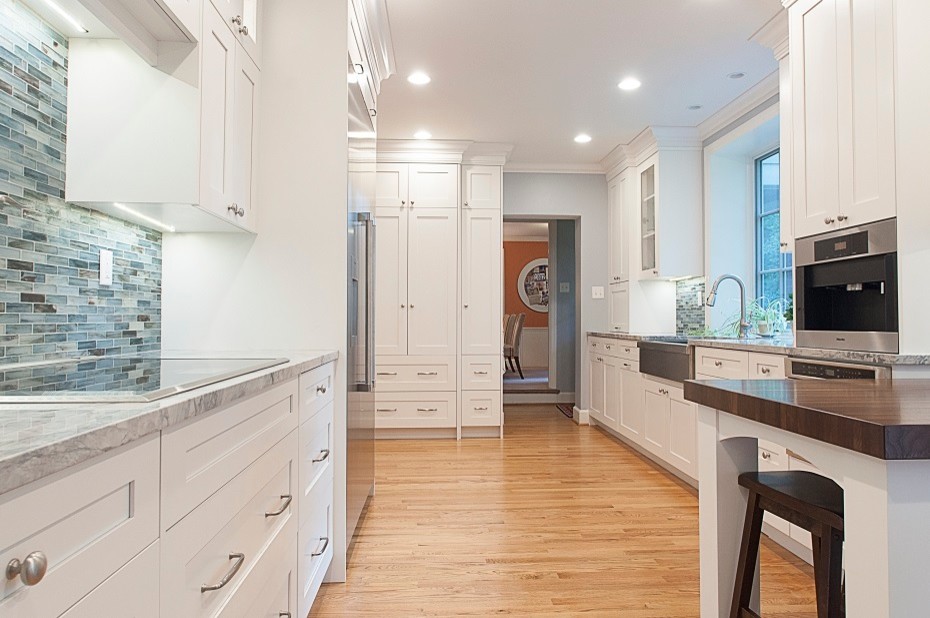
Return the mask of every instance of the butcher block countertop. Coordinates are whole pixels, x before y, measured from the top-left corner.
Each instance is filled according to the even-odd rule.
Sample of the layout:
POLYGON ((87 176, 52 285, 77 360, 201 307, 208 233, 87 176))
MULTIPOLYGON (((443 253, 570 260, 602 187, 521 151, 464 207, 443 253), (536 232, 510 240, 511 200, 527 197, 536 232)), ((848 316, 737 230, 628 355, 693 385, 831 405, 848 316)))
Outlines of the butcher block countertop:
POLYGON ((715 380, 686 382, 684 387, 685 399, 701 405, 883 460, 930 460, 930 379, 906 379, 874 382, 863 380, 715 380))

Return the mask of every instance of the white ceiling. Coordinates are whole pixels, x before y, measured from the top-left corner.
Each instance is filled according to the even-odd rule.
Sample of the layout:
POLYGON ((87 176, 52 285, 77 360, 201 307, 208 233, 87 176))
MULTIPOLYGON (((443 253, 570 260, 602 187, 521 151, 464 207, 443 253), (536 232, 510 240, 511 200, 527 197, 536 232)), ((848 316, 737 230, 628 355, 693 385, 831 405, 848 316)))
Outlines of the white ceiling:
POLYGON ((379 138, 408 139, 419 129, 429 130, 434 138, 514 143, 510 162, 524 166, 567 167, 597 163, 618 144, 625 144, 649 125, 695 126, 778 68, 771 51, 747 39, 781 9, 780 0, 387 0, 398 74, 383 82, 379 102, 379 138), (638 91, 622 92, 616 85, 627 75, 637 76, 644 84, 638 91), (433 83, 417 87, 405 80, 414 70, 427 71, 433 83), (582 131, 594 139, 587 145, 574 144, 573 137, 582 131), (735 71, 747 74, 740 81, 726 77, 735 71), (695 103, 704 106, 698 111, 686 109, 695 103))

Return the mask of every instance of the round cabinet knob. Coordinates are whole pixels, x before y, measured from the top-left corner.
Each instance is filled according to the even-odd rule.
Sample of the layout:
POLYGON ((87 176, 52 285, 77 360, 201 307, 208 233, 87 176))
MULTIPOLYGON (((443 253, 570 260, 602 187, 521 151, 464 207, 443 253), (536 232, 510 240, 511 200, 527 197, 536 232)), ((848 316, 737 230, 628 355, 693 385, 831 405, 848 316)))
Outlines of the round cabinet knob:
POLYGON ((763 451, 762 454, 762 458, 766 460, 770 459, 771 458, 771 454, 765 451, 763 451))
POLYGON ((19 559, 14 559, 9 562, 6 568, 6 576, 7 580, 14 580, 18 575, 25 586, 33 586, 39 583, 44 577, 46 573, 48 564, 47 558, 43 552, 39 551, 35 551, 26 556, 26 557, 21 563, 19 559))
POLYGON ((415 307, 413 306, 415 305, 411 304, 410 303, 409 308, 413 309, 415 307))
POLYGON ((243 21, 241 15, 237 15, 231 19, 231 22, 236 25, 242 25, 243 21))
POLYGON ((400 307, 402 309, 406 308, 405 307, 405 304, 401 304, 400 307))
POLYGON ((467 201, 465 203, 464 201, 464 206, 466 207, 470 206, 469 205, 467 201))
POLYGON ((830 225, 834 223, 835 221, 835 219, 831 217, 827 217, 823 220, 826 225, 830 225))
POLYGON ((837 218, 838 221, 841 222, 847 221, 849 217, 846 215, 838 215, 837 218))
POLYGON ((402 200, 401 202, 401 206, 407 205, 406 204, 406 200, 402 200))
POLYGON ((464 304, 464 308, 466 308, 466 310, 469 306, 468 304, 464 304))
POLYGON ((780 247, 785 248, 789 245, 788 244, 787 242, 781 242, 780 245, 780 247))
POLYGON ((247 37, 249 34, 249 30, 247 26, 243 26, 239 28, 240 35, 241 34, 247 37))

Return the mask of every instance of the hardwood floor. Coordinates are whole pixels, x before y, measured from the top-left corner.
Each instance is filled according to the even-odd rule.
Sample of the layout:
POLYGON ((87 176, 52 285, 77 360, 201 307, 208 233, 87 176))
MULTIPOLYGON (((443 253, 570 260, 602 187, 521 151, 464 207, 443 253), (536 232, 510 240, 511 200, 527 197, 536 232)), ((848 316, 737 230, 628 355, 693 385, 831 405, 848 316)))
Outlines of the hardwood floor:
MULTIPOLYGON (((348 583, 324 585, 310 616, 330 617, 487 616, 494 614, 520 616, 570 615, 675 618, 698 616, 698 507, 695 493, 595 428, 577 426, 552 406, 515 406, 506 408, 505 440, 378 441, 376 451, 376 489, 351 550, 348 583)), ((768 617, 816 617, 811 570, 807 565, 771 545, 763 547, 763 616, 768 617)))

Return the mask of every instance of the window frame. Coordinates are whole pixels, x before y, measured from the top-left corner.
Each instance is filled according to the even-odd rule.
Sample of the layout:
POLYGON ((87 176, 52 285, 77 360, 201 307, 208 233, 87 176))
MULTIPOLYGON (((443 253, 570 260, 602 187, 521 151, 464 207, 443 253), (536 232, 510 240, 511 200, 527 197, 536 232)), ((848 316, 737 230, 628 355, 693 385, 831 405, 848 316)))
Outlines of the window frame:
MULTIPOLYGON (((778 210, 763 212, 763 191, 762 174, 763 162, 773 156, 780 154, 780 148, 777 147, 758 156, 753 159, 754 174, 755 181, 753 206, 755 234, 755 262, 754 267, 755 275, 756 299, 763 299, 764 290, 763 281, 764 275, 778 274, 779 287, 779 299, 787 299, 793 292, 793 263, 791 253, 779 251, 779 264, 778 268, 763 269, 763 250, 764 246, 763 231, 763 220, 774 215, 778 216, 780 225, 782 208, 781 197, 779 193, 778 210)), ((779 177, 781 173, 781 162, 779 157, 779 177)), ((773 299, 764 299, 768 301, 773 299)))

